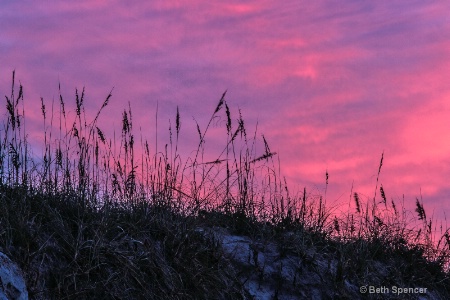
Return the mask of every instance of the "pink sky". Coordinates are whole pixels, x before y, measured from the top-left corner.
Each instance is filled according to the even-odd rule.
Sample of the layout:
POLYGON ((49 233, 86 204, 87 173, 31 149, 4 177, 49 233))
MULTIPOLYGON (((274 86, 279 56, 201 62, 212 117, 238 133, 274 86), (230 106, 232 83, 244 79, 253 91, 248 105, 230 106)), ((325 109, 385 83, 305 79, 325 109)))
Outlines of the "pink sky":
POLYGON ((324 191, 326 169, 330 177, 326 201, 348 203, 350 188, 367 196, 373 196, 380 157, 384 150, 384 163, 380 178, 388 198, 401 199, 404 193, 406 206, 413 210, 415 198, 421 191, 427 212, 442 220, 445 212, 450 213, 450 1, 226 1, 136 1, 79 1, 73 2, 49 1, 2 1, 0 15, 0 90, 2 94, 9 94, 12 70, 16 70, 16 78, 24 85, 28 117, 41 121, 40 110, 40 96, 50 105, 52 99, 58 99, 58 81, 62 86, 62 92, 67 102, 73 101, 75 88, 86 87, 87 106, 94 114, 113 86, 113 97, 100 123, 118 127, 122 111, 131 101, 134 123, 141 126, 149 140, 153 140, 155 109, 158 101, 161 135, 166 135, 169 118, 174 119, 177 104, 182 115, 184 134, 195 133, 192 116, 204 126, 223 92, 228 90, 226 99, 235 112, 240 108, 250 131, 258 124, 258 130, 265 135, 273 151, 280 155, 282 172, 287 178, 292 190, 301 189, 324 191))

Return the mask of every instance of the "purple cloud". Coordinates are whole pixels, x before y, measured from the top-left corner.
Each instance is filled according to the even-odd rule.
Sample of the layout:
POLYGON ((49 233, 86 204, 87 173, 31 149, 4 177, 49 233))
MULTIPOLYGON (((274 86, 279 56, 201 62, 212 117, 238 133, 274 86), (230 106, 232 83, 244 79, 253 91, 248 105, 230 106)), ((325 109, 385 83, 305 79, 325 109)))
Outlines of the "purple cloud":
MULTIPOLYGON (((52 1, 43 5, 33 1, 8 1, 3 3, 0 15, 0 90, 6 95, 9 90, 11 73, 14 69, 25 89, 25 101, 31 112, 27 115, 41 127, 40 96, 50 105, 53 99, 58 100, 58 81, 67 102, 73 102, 75 88, 86 87, 86 106, 90 115, 94 115, 113 86, 112 102, 100 122, 110 129, 112 123, 118 128, 121 111, 131 102, 135 124, 141 125, 150 140, 154 139, 154 117, 158 101, 161 135, 166 135, 169 118, 174 119, 176 106, 180 106, 184 128, 195 136, 195 125, 190 124, 193 116, 204 126, 223 92, 228 89, 227 100, 234 109, 235 117, 239 106, 249 126, 258 125, 275 151, 281 155, 282 169, 292 186, 324 187, 324 175, 327 168, 330 175, 329 199, 347 199, 353 180, 356 189, 368 195, 372 195, 381 152, 385 152, 385 162, 380 179, 387 193, 395 198, 405 194, 412 207, 421 187, 425 205, 448 208, 449 195, 446 180, 449 170, 444 163, 450 161, 448 119, 450 113, 448 80, 450 73, 448 3, 440 1, 351 1, 331 3, 327 1, 302 2, 250 1, 243 4, 239 0, 226 3, 198 1, 170 3, 166 1, 137 2, 111 1, 79 1, 75 4, 52 1)), ((36 126, 35 135, 43 131, 36 126)), ((221 137, 210 137, 213 142, 221 137)))

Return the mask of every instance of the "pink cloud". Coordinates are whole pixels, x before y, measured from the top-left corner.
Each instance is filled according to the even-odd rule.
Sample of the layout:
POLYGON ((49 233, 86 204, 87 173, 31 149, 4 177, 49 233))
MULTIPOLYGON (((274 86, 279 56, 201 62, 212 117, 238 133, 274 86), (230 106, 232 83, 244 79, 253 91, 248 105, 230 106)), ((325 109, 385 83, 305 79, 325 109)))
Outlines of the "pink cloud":
MULTIPOLYGON (((154 140, 154 119, 157 101, 159 106, 160 137, 167 135, 168 119, 173 119, 178 104, 182 114, 184 139, 188 144, 197 136, 191 121, 194 116, 204 127, 223 90, 228 89, 227 100, 231 106, 240 107, 249 127, 257 125, 280 155, 283 169, 292 185, 323 186, 325 169, 329 170, 331 180, 327 197, 347 199, 352 182, 367 195, 372 195, 381 152, 385 152, 385 160, 380 179, 390 195, 396 197, 406 193, 409 200, 417 196, 421 186, 425 202, 429 199, 433 207, 448 207, 449 188, 444 176, 450 172, 445 165, 450 156, 449 135, 448 79, 450 74, 448 4, 444 2, 359 1, 334 4, 326 1, 296 2, 257 1, 243 2, 158 1, 125 3, 121 1, 83 1, 71 4, 55 2, 51 5, 40 5, 30 1, 26 5, 13 1, 0 14, 0 91, 5 94, 9 92, 10 74, 14 68, 25 89, 25 99, 36 137, 41 132, 40 97, 44 98, 48 107, 58 99, 57 81, 61 82, 64 99, 73 106, 75 88, 86 87, 88 114, 93 115, 114 85, 113 97, 100 122, 112 133, 112 124, 118 125, 121 113, 131 100, 135 123, 141 125, 150 140, 154 140)), ((213 144, 220 142, 220 130, 213 130, 209 141, 213 144)))

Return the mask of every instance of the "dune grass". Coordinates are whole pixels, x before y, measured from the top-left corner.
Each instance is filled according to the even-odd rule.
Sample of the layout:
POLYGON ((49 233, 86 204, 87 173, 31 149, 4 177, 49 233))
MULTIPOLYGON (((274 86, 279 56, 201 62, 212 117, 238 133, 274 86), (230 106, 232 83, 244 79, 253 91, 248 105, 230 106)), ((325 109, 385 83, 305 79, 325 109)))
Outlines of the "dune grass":
MULTIPOLYGON (((302 193, 291 194, 265 137, 255 132, 247 132, 241 112, 235 120, 223 94, 206 125, 197 124, 198 143, 191 158, 184 158, 178 142, 181 132, 182 119, 177 107, 173 127, 169 127, 169 142, 159 149, 156 141, 153 145, 141 135, 136 138, 130 103, 123 112, 120 136, 109 138, 98 122, 101 112, 106 109, 112 96, 111 91, 92 120, 87 120, 84 103, 85 91, 76 91, 74 115, 71 121, 60 91, 58 110, 51 105, 50 114, 46 102, 41 98, 43 156, 36 159, 26 129, 23 87, 16 84, 13 71, 11 93, 6 96, 6 110, 0 135, 0 250, 17 262, 23 270, 31 298, 40 299, 250 299, 236 268, 231 266, 218 239, 197 229, 205 227, 227 228, 231 233, 276 241, 282 254, 306 258, 307 249, 314 249, 315 253, 330 257, 327 268, 317 271, 337 297, 344 297, 346 281, 359 286, 371 284, 427 287, 445 298, 450 297, 449 280, 450 239, 449 229, 441 227, 439 232, 426 213, 422 200, 416 199, 416 214, 421 226, 413 228, 405 208, 386 198, 382 184, 377 181, 373 198, 364 200, 352 190, 347 214, 334 215, 322 196, 315 197, 304 189, 302 193), (218 156, 212 159, 205 142, 211 126, 218 117, 223 121, 223 144, 218 156)), ((383 163, 383 154, 377 171, 379 176, 383 163)), ((328 171, 323 178, 328 186, 328 171)), ((314 266, 314 255, 308 259, 314 266)))

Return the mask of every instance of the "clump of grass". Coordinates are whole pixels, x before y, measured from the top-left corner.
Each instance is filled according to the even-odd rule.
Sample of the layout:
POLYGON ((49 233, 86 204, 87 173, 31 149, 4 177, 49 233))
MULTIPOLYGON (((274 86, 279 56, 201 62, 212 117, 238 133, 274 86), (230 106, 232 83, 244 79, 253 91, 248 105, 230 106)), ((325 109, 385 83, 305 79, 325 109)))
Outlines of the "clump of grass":
POLYGON ((112 96, 112 89, 91 121, 87 120, 84 103, 85 89, 75 92, 75 114, 71 122, 59 84, 59 114, 41 98, 41 109, 43 120, 43 155, 41 159, 34 159, 26 130, 23 86, 16 94, 15 75, 13 71, 11 93, 6 98, 6 116, 0 136, 0 204, 3 212, 0 218, 0 249, 19 263, 24 272, 31 297, 38 299, 110 298, 115 299, 145 298, 152 299, 248 299, 248 294, 239 278, 240 271, 230 266, 229 261, 216 237, 198 230, 201 226, 226 228, 235 234, 248 235, 254 238, 278 241, 280 256, 300 256, 307 266, 318 269, 314 257, 329 256, 328 270, 317 271, 323 280, 340 292, 345 280, 361 285, 372 282, 411 285, 423 285, 448 295, 450 246, 449 229, 443 231, 436 242, 431 220, 427 218, 422 201, 415 200, 421 228, 409 228, 406 209, 399 210, 393 199, 389 207, 383 184, 379 186, 381 201, 377 202, 377 191, 384 153, 380 162, 374 196, 364 204, 358 192, 351 191, 350 198, 356 204, 345 215, 336 215, 327 204, 326 191, 330 174, 325 172, 325 195, 316 197, 304 189, 298 195, 292 195, 264 135, 259 140, 256 129, 251 135, 247 132, 241 110, 235 122, 224 92, 204 129, 197 123, 198 142, 193 158, 183 159, 178 143, 182 128, 182 117, 177 107, 175 118, 175 133, 169 125, 169 142, 159 151, 156 140, 153 154, 151 143, 142 136, 135 137, 131 103, 122 113, 121 135, 110 138, 98 123, 101 112, 106 109, 112 96), (224 143, 217 157, 211 159, 205 142, 212 122, 220 117, 224 119, 224 143), (388 266, 386 271, 375 270, 379 263, 388 266), (141 151, 136 150, 136 141, 140 141, 141 151))

